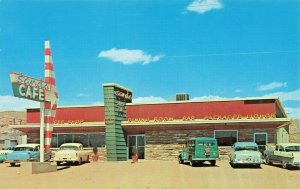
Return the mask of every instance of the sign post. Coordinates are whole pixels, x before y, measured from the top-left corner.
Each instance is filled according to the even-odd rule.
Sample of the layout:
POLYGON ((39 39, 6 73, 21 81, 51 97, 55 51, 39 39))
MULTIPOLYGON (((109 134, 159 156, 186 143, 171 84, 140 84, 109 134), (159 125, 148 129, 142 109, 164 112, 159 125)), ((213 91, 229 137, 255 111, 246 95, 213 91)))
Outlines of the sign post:
POLYGON ((56 85, 54 73, 54 67, 52 61, 50 46, 50 42, 45 40, 45 82, 41 79, 37 79, 27 76, 26 76, 21 73, 10 73, 10 77, 14 96, 40 102, 40 162, 44 162, 44 152, 50 152, 50 147, 52 136, 53 124, 56 112, 56 105, 58 98, 58 94, 56 90, 56 85))
POLYGON ((40 162, 44 162, 44 151, 45 153, 44 144, 44 124, 45 126, 44 121, 44 102, 40 102, 40 162))

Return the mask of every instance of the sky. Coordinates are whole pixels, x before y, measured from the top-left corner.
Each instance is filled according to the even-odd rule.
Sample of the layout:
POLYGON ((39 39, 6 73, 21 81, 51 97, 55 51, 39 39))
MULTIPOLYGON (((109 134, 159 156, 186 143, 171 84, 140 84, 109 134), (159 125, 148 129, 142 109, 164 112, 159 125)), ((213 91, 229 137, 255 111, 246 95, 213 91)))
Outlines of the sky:
POLYGON ((292 118, 300 118, 300 0, 180 0, 170 1, 148 0, 143 1, 135 0, 89 0, 85 1, 53 0, 40 1, 34 0, 0 0, 0 111, 9 110, 23 110, 27 107, 38 106, 38 103, 13 97, 9 76, 10 72, 21 72, 26 75, 36 78, 44 78, 44 40, 50 40, 60 106, 75 105, 87 105, 103 103, 103 83, 115 83, 131 89, 133 93, 133 102, 161 102, 174 100, 176 93, 188 93, 191 100, 205 100, 253 97, 278 96, 283 105, 288 116, 292 118))

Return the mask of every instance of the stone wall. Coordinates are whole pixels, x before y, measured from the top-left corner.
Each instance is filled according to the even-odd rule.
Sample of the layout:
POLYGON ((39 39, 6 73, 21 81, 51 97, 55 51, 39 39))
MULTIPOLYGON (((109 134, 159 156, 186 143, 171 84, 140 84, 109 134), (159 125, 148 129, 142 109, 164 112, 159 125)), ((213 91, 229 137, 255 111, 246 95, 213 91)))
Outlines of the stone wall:
MULTIPOLYGON (((145 133, 146 137, 146 141, 145 158, 148 160, 177 160, 177 157, 184 144, 186 140, 195 137, 214 137, 214 129, 200 129, 196 130, 170 130, 152 131, 148 131, 145 133)), ((274 145, 276 138, 276 129, 272 128, 259 128, 257 129, 238 129, 238 141, 253 141, 254 139, 253 133, 258 132, 268 132, 268 142, 274 145)), ((226 158, 230 151, 230 147, 219 147, 220 155, 226 158)))
POLYGON ((300 119, 294 119, 296 120, 292 120, 292 122, 290 126, 289 127, 289 142, 298 143, 300 143, 300 119))
POLYGON ((146 145, 145 154, 145 159, 150 160, 177 160, 178 154, 179 156, 179 151, 182 150, 183 145, 181 144, 148 144, 146 145))

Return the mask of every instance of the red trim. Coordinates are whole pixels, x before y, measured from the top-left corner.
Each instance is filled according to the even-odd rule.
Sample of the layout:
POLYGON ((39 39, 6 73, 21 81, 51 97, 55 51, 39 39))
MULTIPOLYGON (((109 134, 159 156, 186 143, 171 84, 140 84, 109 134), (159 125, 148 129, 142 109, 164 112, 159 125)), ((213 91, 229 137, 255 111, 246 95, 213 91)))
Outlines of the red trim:
POLYGON ((51 49, 49 48, 45 48, 45 52, 44 50, 45 54, 46 55, 51 55, 51 49))
POLYGON ((55 78, 51 77, 45 77, 45 82, 49 84, 56 85, 56 83, 55 78))
POLYGON ((45 135, 44 133, 45 138, 52 138, 52 133, 54 132, 50 131, 45 131, 45 135))
POLYGON ((45 152, 50 152, 50 145, 45 145, 45 152))
POLYGON ((51 109, 51 103, 47 102, 49 103, 45 103, 44 106, 45 109, 54 110, 57 108, 57 104, 53 104, 53 106, 51 109))
POLYGON ((45 62, 45 67, 44 65, 45 70, 50 70, 54 71, 54 68, 52 63, 50 62, 45 62))

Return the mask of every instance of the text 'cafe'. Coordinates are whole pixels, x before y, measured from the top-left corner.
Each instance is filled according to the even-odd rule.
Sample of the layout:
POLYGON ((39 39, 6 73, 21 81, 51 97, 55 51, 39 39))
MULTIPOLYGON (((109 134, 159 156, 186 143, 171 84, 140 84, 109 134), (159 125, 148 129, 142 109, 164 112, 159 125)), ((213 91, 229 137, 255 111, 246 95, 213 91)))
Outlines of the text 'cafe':
MULTIPOLYGON (((131 159, 131 153, 134 147, 137 151, 140 159, 146 159, 151 160, 155 159, 172 160, 176 159, 179 149, 180 151, 187 139, 194 137, 213 137, 217 139, 222 153, 222 149, 226 152, 235 141, 254 141, 263 149, 267 145, 279 142, 288 142, 288 137, 287 128, 291 121, 287 116, 280 101, 277 97, 272 97, 235 99, 200 101, 190 101, 187 94, 176 95, 176 101, 171 101, 160 103, 132 103, 132 90, 113 83, 108 84, 103 84, 104 100, 104 105, 70 106, 64 106, 58 107, 53 131, 51 147, 53 149, 58 148, 61 144, 69 142, 78 142, 83 144, 85 148, 90 149, 96 146, 99 148, 101 155, 104 160, 114 161, 131 159)), ((39 143, 40 108, 28 108, 26 111, 27 121, 26 125, 11 125, 10 127, 24 132, 27 136, 27 143, 39 143)))

